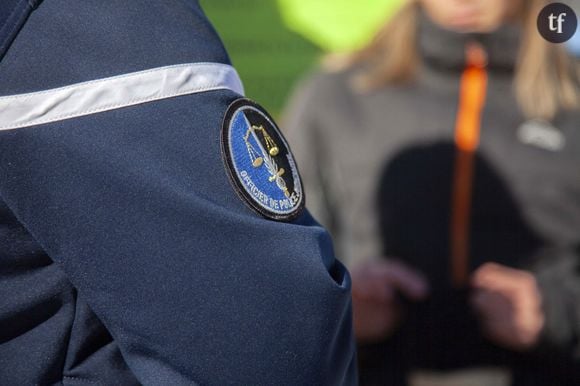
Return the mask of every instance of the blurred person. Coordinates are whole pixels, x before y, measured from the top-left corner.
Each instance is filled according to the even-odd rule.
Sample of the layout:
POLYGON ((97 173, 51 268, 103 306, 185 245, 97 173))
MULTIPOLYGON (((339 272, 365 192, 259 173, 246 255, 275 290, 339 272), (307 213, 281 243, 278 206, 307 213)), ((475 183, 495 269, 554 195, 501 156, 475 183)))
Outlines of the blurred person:
POLYGON ((259 106, 244 97, 241 82, 220 41, 195 0, 138 1, 106 0, 1 0, 0 11, 0 385, 332 385, 356 383, 356 366, 351 317, 350 278, 343 266, 335 260, 329 236, 304 209, 304 201, 297 167, 285 141, 271 117, 259 106), (244 181, 252 181, 251 191, 244 181))
POLYGON ((285 115, 286 133, 302 166, 309 209, 331 230, 339 255, 352 268, 355 330, 359 345, 360 380, 362 385, 401 385, 424 382, 441 385, 500 384, 551 386, 580 385, 580 118, 577 62, 570 59, 563 46, 547 43, 537 31, 536 19, 546 1, 421 0, 408 2, 364 49, 351 55, 328 58, 326 69, 315 74, 299 86, 285 115), (479 377, 468 375, 477 370, 479 377))

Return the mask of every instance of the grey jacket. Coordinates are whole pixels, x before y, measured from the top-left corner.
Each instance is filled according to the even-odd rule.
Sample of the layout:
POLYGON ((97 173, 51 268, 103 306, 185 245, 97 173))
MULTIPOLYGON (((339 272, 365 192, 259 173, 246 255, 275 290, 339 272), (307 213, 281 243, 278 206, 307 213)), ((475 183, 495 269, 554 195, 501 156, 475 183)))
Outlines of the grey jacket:
MULTIPOLYGON (((391 86, 366 94, 356 93, 349 83, 358 68, 338 73, 316 72, 299 86, 285 115, 284 127, 303 176, 308 207, 332 233, 339 256, 350 265, 358 260, 389 255, 399 257, 426 274, 435 290, 429 304, 410 309, 409 337, 403 348, 375 366, 388 370, 388 361, 408 361, 402 366, 444 369, 484 364, 508 364, 516 370, 516 383, 526 385, 561 384, 578 384, 580 351, 580 111, 561 111, 552 122, 529 121, 520 111, 511 86, 520 34, 515 29, 506 27, 494 34, 482 36, 465 36, 444 31, 423 20, 420 26, 419 45, 423 63, 417 82, 404 86, 391 86), (465 66, 464 49, 467 39, 478 39, 489 55, 487 95, 481 121, 481 140, 476 155, 471 215, 470 272, 488 260, 532 271, 540 282, 547 321, 541 344, 534 352, 522 355, 497 349, 482 337, 466 303, 466 293, 457 293, 450 284, 450 215, 452 175, 455 160, 454 129, 459 100, 460 77, 465 66), (431 347, 422 357, 419 347, 431 347)), ((386 353, 384 346, 378 352, 386 353)))

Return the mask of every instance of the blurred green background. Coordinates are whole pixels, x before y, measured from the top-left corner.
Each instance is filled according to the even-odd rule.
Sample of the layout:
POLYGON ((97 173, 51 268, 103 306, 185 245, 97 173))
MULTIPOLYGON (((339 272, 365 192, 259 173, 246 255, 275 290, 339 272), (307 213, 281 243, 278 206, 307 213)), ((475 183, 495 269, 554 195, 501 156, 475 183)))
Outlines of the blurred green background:
POLYGON ((246 95, 260 103, 275 117, 279 116, 288 95, 297 79, 314 64, 322 51, 312 43, 288 29, 282 21, 277 3, 273 0, 202 0, 200 3, 217 30, 229 53, 232 61, 244 83, 246 95))
POLYGON ((363 0, 356 2, 349 0, 200 0, 201 5, 219 33, 245 85, 246 95, 260 103, 275 116, 279 116, 287 99, 297 80, 316 64, 320 56, 326 52, 348 51, 361 47, 374 35, 376 31, 404 0, 363 0))

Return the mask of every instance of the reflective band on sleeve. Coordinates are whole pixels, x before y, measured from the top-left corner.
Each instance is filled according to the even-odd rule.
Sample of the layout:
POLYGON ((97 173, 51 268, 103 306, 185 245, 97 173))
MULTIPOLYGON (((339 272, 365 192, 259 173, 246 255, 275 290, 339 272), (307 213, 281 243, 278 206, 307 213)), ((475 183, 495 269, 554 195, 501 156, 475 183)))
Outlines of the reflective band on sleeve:
POLYGON ((221 89, 228 89, 241 95, 244 93, 242 84, 236 71, 232 66, 218 63, 192 63, 163 67, 80 83, 54 89, 24 94, 0 97, 0 131, 28 127, 97 113, 167 98, 221 89))

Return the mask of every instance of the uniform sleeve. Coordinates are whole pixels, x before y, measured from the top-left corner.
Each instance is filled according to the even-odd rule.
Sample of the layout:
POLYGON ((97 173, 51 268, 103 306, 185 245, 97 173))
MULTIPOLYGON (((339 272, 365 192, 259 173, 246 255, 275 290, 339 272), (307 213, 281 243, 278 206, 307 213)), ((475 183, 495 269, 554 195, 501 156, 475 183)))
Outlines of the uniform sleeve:
POLYGON ((301 174, 303 178, 305 194, 308 208, 316 219, 327 228, 336 240, 340 235, 338 216, 338 212, 334 207, 335 199, 328 187, 327 174, 323 172, 331 167, 330 155, 328 151, 323 145, 323 135, 317 113, 323 108, 321 100, 316 98, 319 93, 320 80, 321 74, 305 78, 298 86, 293 94, 283 115, 283 129, 288 139, 298 163, 301 167, 301 174))
POLYGON ((546 320, 540 343, 537 350, 539 354, 561 354, 557 356, 563 361, 561 365, 571 360, 580 363, 580 248, 551 248, 541 252, 538 260, 540 263, 533 270, 537 278, 541 291, 544 311, 546 320))
POLYGON ((162 100, 82 117, 0 132, 0 194, 20 221, 54 261, 62 267, 81 296, 99 316, 119 346, 125 360, 140 382, 146 385, 183 385, 196 383, 205 385, 252 384, 277 385, 334 385, 355 383, 355 374, 348 273, 335 261, 329 236, 306 212, 292 222, 271 221, 255 213, 238 197, 227 176, 221 151, 220 130, 226 108, 239 96, 229 91, 213 91, 162 100))

